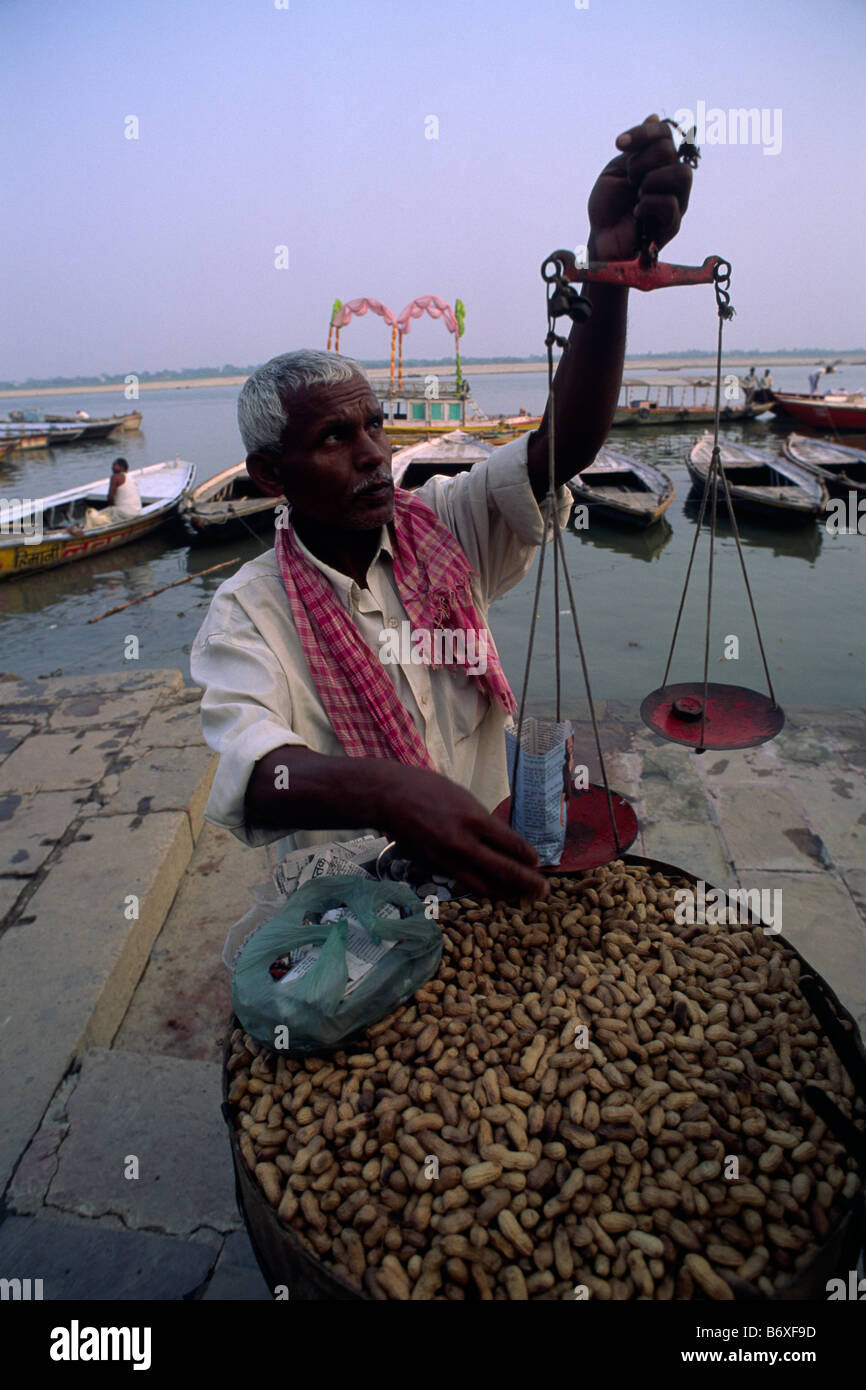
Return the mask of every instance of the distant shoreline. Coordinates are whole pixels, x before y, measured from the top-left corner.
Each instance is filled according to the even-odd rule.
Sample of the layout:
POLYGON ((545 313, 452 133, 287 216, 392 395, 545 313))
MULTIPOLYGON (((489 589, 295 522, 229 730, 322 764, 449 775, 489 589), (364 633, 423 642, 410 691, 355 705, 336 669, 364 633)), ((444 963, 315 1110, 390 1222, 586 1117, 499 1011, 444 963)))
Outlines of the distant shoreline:
MULTIPOLYGON (((658 373, 704 371, 715 367, 715 358, 711 355, 697 357, 675 357, 663 359, 637 356, 626 358, 625 371, 654 371, 658 373)), ((47 396, 113 394, 123 397, 126 387, 120 383, 91 385, 0 389, 0 398, 39 397, 47 396)), ((803 354, 781 357, 770 353, 748 355, 728 354, 723 360, 724 367, 740 371, 752 365, 756 367, 809 367, 815 365, 815 354, 803 354)), ((150 391, 242 386, 247 376, 193 378, 158 382, 139 382, 139 393, 150 391)), ((496 374, 541 373, 548 369, 544 361, 498 363, 492 362, 465 365, 465 377, 496 374)), ((454 368, 435 363, 424 366, 404 367, 404 378, 416 378, 434 372, 442 376, 452 376, 454 368)), ((863 363, 863 353, 835 353, 831 356, 841 359, 841 365, 863 363)), ((371 368, 368 373, 375 382, 388 381, 387 369, 371 368)), ((126 410, 136 409, 135 402, 124 399, 126 410)))

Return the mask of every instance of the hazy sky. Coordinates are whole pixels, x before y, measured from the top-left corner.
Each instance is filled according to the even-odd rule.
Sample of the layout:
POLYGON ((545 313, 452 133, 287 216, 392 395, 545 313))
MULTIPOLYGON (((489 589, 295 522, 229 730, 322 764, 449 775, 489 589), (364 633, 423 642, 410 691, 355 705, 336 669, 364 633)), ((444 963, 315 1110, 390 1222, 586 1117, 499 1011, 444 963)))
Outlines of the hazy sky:
MULTIPOLYGON (((591 0, 581 9, 570 0, 238 0, 2 0, 0 23, 4 68, 2 115, 2 379, 258 362, 289 347, 325 345, 331 301, 368 295, 399 311, 418 294, 466 302, 465 355, 541 353, 546 322, 539 266, 550 250, 586 241, 586 199, 620 132, 650 113, 707 110, 702 156, 685 225, 664 258, 692 263, 719 252, 733 263, 731 347, 864 346, 864 52, 866 0, 591 0), (737 107, 763 111, 764 129, 746 144, 728 114, 737 107), (288 269, 275 269, 275 247, 288 247, 288 269)), ((712 346, 715 324, 710 286, 632 295, 629 347, 632 352, 712 346)), ((387 356, 390 332, 370 315, 344 330, 342 350, 363 357, 387 356)), ((404 343, 406 356, 444 356, 454 340, 426 317, 404 343)))

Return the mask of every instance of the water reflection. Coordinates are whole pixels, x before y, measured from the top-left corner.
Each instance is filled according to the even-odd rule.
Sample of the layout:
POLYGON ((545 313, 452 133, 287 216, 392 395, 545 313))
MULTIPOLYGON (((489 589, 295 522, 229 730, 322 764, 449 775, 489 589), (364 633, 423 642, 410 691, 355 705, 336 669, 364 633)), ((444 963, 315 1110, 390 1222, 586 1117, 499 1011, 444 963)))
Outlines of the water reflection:
POLYGON ((666 517, 644 529, 620 527, 596 518, 590 512, 589 525, 584 528, 575 528, 570 518, 568 530, 570 534, 592 546, 630 556, 634 559, 649 563, 656 559, 672 539, 673 530, 666 517))
MULTIPOLYGON (((821 551, 824 534, 824 527, 817 522, 787 526, 783 523, 775 525, 767 521, 737 516, 737 527, 744 547, 773 551, 773 555, 792 558, 814 564, 821 551)), ((716 531, 719 538, 733 542, 733 530, 727 512, 717 514, 716 531)), ((700 497, 691 495, 686 498, 683 510, 685 515, 696 525, 700 512, 700 497)), ((709 520, 707 515, 704 522, 704 530, 709 529, 709 520)))

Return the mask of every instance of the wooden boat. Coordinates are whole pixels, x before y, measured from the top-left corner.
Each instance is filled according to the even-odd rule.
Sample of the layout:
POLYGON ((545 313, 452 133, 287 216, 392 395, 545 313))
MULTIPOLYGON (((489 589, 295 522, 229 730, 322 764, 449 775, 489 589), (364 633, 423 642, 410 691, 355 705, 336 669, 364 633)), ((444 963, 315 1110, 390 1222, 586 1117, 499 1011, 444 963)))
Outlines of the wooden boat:
POLYGON ((81 424, 51 425, 47 430, 48 448, 55 448, 81 442, 84 434, 84 428, 81 424))
POLYGON ((866 396, 862 393, 831 393, 821 396, 813 396, 773 392, 773 411, 778 416, 791 416, 802 423, 816 427, 866 432, 866 396))
POLYGON ((26 424, 14 423, 11 430, 3 428, 9 423, 0 421, 0 439, 14 439, 16 448, 55 448, 105 438, 120 427, 103 422, 86 422, 26 424))
POLYGON ((848 447, 798 434, 792 432, 783 443, 783 451, 786 457, 822 478, 831 494, 843 494, 852 490, 866 493, 866 451, 848 447))
POLYGON ((432 372, 423 377, 406 381, 399 386, 392 387, 386 382, 372 380, 371 384, 383 411, 385 433, 397 447, 448 434, 457 429, 476 437, 504 443, 538 427, 542 417, 526 415, 489 417, 482 413, 472 398, 466 381, 446 380, 432 372))
MULTIPOLYGON (((756 448, 724 443, 720 445, 720 459, 729 483, 734 509, 759 513, 764 519, 783 522, 815 519, 825 510, 830 497, 824 481, 799 465, 756 448)), ((694 446, 686 459, 694 490, 702 492, 706 482, 712 451, 712 436, 706 433, 694 446)), ((727 508, 724 489, 719 480, 716 487, 718 508, 727 516, 727 508)))
POLYGON ((392 457, 392 473, 395 485, 410 490, 418 487, 435 475, 451 476, 471 469, 475 463, 488 457, 495 447, 492 442, 478 438, 462 428, 436 438, 422 440, 398 450, 392 457))
MULTIPOLYGON (((143 414, 139 411, 84 421, 79 416, 68 416, 46 413, 43 418, 47 423, 58 424, 72 423, 81 424, 87 429, 109 426, 109 432, 139 430, 143 414)), ((15 418, 11 411, 10 418, 15 418)), ((98 437, 91 434, 91 438, 98 437)))
POLYGON ((224 470, 200 485, 181 499, 177 513, 190 539, 200 543, 211 543, 246 538, 252 530, 256 535, 273 533, 275 508, 287 500, 262 494, 247 472, 243 462, 224 470))
POLYGON ((568 485, 578 504, 585 504, 593 511, 606 518, 643 529, 658 521, 672 502, 675 490, 673 482, 652 465, 627 454, 603 447, 591 465, 572 478, 568 485))
POLYGON ((8 452, 14 452, 35 449, 46 449, 48 445, 48 433, 45 427, 30 427, 24 426, 10 427, 9 423, 0 421, 0 444, 8 445, 8 452))
MULTIPOLYGON (((612 426, 633 428, 657 425, 692 426, 712 423, 715 411, 714 381, 704 377, 687 377, 677 373, 623 379, 612 426)), ((720 415, 722 423, 741 423, 752 420, 771 409, 770 403, 756 403, 748 407, 743 404, 733 405, 723 400, 720 415)))
POLYGON ((82 530, 87 508, 105 509, 109 481, 108 477, 39 499, 21 499, 12 504, 0 504, 0 580, 50 568, 126 544, 154 530, 176 510, 181 497, 194 480, 195 465, 176 459, 130 471, 128 476, 138 484, 143 510, 133 517, 90 530, 82 530))

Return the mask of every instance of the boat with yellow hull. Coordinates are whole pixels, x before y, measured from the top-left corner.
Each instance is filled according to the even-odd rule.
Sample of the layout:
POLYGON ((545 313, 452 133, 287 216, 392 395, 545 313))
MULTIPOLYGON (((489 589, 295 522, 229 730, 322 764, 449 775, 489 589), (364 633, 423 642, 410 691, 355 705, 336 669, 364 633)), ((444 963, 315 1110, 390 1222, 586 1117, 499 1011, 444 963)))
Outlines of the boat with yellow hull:
POLYGON ((407 380, 395 386, 383 381, 370 381, 383 412, 385 433, 394 445, 401 447, 450 434, 456 429, 478 438, 504 444, 524 433, 538 428, 542 417, 525 414, 493 417, 485 415, 473 400, 466 380, 444 379, 434 373, 429 373, 422 378, 407 380))
POLYGON ((107 477, 40 499, 19 499, 11 504, 0 500, 0 580, 13 578, 65 564, 128 544, 153 531, 173 514, 185 492, 192 487, 195 475, 195 464, 176 459, 129 471, 128 478, 137 483, 143 510, 134 516, 90 529, 83 528, 87 508, 105 509, 109 481, 107 477))

